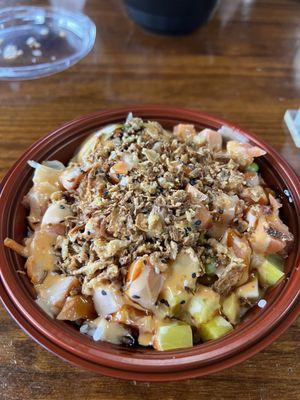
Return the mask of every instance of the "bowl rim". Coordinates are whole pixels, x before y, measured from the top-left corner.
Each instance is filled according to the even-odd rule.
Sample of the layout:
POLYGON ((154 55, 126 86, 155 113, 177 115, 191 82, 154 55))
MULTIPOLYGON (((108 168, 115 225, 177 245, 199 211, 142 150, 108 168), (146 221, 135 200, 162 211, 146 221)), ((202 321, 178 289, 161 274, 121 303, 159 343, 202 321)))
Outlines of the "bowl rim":
MULTIPOLYGON (((297 267, 292 271, 295 279, 288 281, 289 289, 293 296, 288 296, 286 288, 282 296, 276 296, 274 307, 267 309, 248 325, 238 327, 230 334, 218 340, 210 342, 188 349, 166 352, 149 352, 146 357, 144 352, 141 357, 137 353, 115 352, 112 345, 98 347, 73 329, 65 327, 62 334, 54 334, 49 331, 49 325, 54 329, 55 322, 45 315, 31 299, 31 305, 24 293, 18 293, 15 274, 8 275, 8 269, 0 268, 0 276, 5 288, 17 308, 35 329, 59 347, 80 357, 90 362, 105 365, 118 370, 130 370, 138 373, 142 368, 145 373, 163 372, 167 370, 171 372, 186 370, 207 365, 225 360, 255 345, 271 332, 275 325, 283 321, 291 310, 299 297, 300 273, 295 278, 297 267), (263 314, 264 328, 256 331, 257 325, 262 318, 263 314), (244 334, 249 338, 245 342, 244 334), (274 312, 279 308, 281 312, 274 312)), ((196 110, 189 110, 175 107, 154 105, 131 106, 102 111, 78 118, 66 123, 33 143, 10 169, 1 182, 1 203, 6 203, 3 199, 5 193, 13 188, 12 183, 19 170, 23 168, 32 154, 52 143, 53 145, 69 133, 70 137, 83 131, 87 131, 90 126, 103 126, 110 122, 116 122, 124 118, 129 111, 145 118, 162 118, 179 119, 183 122, 192 122, 213 127, 225 125, 236 130, 250 141, 265 148, 271 158, 275 159, 280 171, 288 181, 290 190, 296 195, 295 200, 297 212, 299 212, 299 201, 300 185, 299 178, 283 158, 269 145, 231 122, 210 115, 196 110)), ((6 256, 7 250, 0 245, 0 260, 8 262, 6 256)), ((2 215, 6 207, 2 207, 2 215)), ((299 248, 297 256, 299 261, 299 248)), ((2 228, 2 217, 0 223, 2 228)))
POLYGON ((275 329, 267 336, 253 346, 248 348, 243 352, 233 357, 211 365, 200 367, 178 372, 174 372, 144 373, 145 372, 119 370, 111 368, 82 359, 75 355, 58 346, 34 328, 30 323, 17 308, 7 293, 0 278, 0 298, 6 310, 21 329, 35 341, 35 342, 54 355, 74 366, 83 368, 88 371, 119 379, 127 380, 159 382, 178 381, 200 377, 219 372, 225 369, 230 368, 248 359, 264 349, 283 334, 296 319, 300 312, 300 304, 296 305, 286 317, 282 323, 277 325, 275 329))

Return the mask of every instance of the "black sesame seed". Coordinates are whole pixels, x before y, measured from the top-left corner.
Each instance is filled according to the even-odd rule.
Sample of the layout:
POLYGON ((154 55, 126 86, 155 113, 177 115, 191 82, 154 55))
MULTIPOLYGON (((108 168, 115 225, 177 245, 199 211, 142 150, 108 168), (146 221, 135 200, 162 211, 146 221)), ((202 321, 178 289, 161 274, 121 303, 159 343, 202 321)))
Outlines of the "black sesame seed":
POLYGON ((197 220, 193 223, 198 226, 199 225, 201 224, 201 220, 197 220))
POLYGON ((101 294, 104 296, 108 294, 107 293, 105 290, 101 290, 101 294))
POLYGON ((165 299, 161 299, 160 301, 161 303, 166 305, 168 308, 170 306, 167 300, 165 299))
POLYGON ((197 182, 197 180, 193 178, 194 179, 190 179, 190 183, 191 185, 195 185, 197 182))
POLYGON ((164 258, 162 259, 161 260, 162 263, 167 263, 169 261, 165 258, 164 258))
POLYGON ((190 227, 186 227, 184 228, 185 236, 188 236, 189 234, 192 230, 192 228, 190 227))
POLYGON ((192 275, 192 278, 196 278, 196 273, 192 273, 191 277, 192 275))
POLYGON ((87 231, 87 235, 90 235, 92 233, 89 231, 87 231))
POLYGON ((165 299, 161 299, 160 301, 161 303, 167 305, 165 306, 169 307, 169 304, 167 300, 165 299))
POLYGON ((185 305, 185 300, 183 300, 179 303, 183 305, 184 303, 185 305))
POLYGON ((62 209, 65 209, 65 206, 64 205, 60 205, 61 210, 62 209))
POLYGON ((133 295, 132 298, 136 299, 140 299, 140 296, 138 295, 133 295))

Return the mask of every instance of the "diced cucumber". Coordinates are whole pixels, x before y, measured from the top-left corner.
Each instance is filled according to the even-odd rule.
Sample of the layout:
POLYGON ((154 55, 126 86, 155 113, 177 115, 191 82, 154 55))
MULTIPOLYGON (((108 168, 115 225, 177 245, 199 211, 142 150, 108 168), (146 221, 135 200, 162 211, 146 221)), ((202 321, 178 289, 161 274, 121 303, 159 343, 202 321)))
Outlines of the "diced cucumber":
POLYGON ((186 310, 187 320, 193 325, 197 327, 213 318, 217 314, 220 307, 220 296, 210 288, 201 285, 197 291, 192 297, 187 306, 186 310))
POLYGON ((168 350, 191 347, 193 346, 193 339, 192 330, 190 326, 186 324, 179 322, 171 322, 157 328, 154 340, 153 347, 157 350, 163 351, 168 350))
POLYGON ((231 324, 224 318, 220 316, 217 316, 213 318, 213 319, 206 323, 201 325, 199 329, 200 336, 203 341, 206 341, 216 339, 228 333, 233 330, 233 328, 231 324))
POLYGON ((258 279, 255 277, 245 284, 241 286, 236 289, 236 295, 240 298, 244 298, 250 300, 255 300, 259 298, 259 294, 258 279))
POLYGON ((257 172, 259 171, 259 167, 257 163, 254 162, 252 163, 245 169, 249 172, 257 172))
POLYGON ((284 271, 284 261, 283 257, 275 253, 276 254, 269 254, 266 258, 267 260, 275 266, 281 271, 284 271))
POLYGON ((232 324, 236 324, 238 321, 240 314, 240 303, 238 298, 236 294, 232 293, 228 296, 227 296, 223 302, 222 307, 222 312, 232 324))
POLYGON ((267 259, 265 259, 265 260, 262 264, 257 267, 259 283, 262 285, 266 286, 270 286, 274 285, 281 279, 285 276, 284 272, 282 271, 274 264, 267 259))

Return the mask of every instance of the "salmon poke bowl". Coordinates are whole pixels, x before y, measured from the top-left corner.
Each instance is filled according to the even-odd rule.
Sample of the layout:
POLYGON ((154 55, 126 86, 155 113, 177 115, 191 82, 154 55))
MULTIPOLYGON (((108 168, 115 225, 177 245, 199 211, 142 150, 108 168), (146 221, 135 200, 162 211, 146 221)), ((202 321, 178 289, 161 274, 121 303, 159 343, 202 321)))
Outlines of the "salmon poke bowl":
POLYGON ((14 312, 7 306, 16 320, 21 316, 25 319, 30 334, 47 348, 67 360, 100 373, 131 379, 166 380, 199 376, 227 367, 245 359, 267 345, 291 323, 299 312, 299 179, 285 161, 267 144, 228 122, 198 112, 161 106, 134 106, 127 109, 105 111, 73 121, 44 137, 31 147, 2 180, 1 199, 2 208, 1 284, 14 312))

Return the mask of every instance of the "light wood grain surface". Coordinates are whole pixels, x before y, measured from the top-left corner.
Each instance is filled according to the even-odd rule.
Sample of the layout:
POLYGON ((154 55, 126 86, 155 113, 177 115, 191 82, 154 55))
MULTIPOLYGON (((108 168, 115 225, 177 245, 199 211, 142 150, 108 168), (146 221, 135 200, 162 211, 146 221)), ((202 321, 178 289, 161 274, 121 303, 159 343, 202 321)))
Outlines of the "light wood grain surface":
MULTIPOLYGON (((300 2, 296 0, 223 0, 210 23, 189 36, 172 38, 154 35, 143 31, 128 19, 119 0, 87 0, 84 10, 97 23, 97 38, 95 48, 88 57, 67 71, 48 78, 25 82, 0 82, 0 170, 1 176, 32 142, 67 120, 101 109, 136 103, 160 103, 199 109, 229 119, 261 136, 279 150, 299 173, 300 169, 300 155, 282 124, 283 115, 286 109, 300 107, 300 2)), ((126 399, 190 399, 295 400, 300 398, 300 324, 299 320, 279 339, 264 351, 240 365, 211 376, 190 381, 160 384, 127 382, 95 375, 66 364, 36 344, 23 333, 0 305, 0 400, 13 400, 126 399)), ((0 7, 23 2, 0 0, 0 7)), ((82 2, 68 0, 60 3, 78 4, 82 2)))

